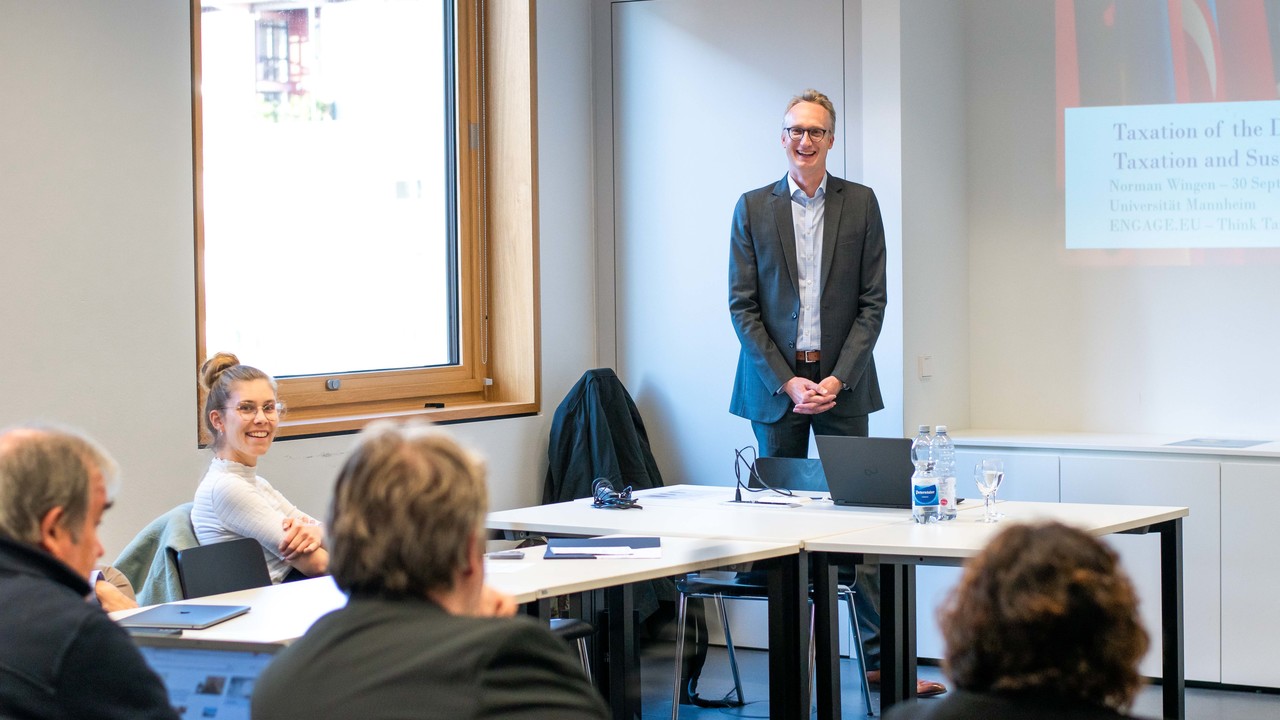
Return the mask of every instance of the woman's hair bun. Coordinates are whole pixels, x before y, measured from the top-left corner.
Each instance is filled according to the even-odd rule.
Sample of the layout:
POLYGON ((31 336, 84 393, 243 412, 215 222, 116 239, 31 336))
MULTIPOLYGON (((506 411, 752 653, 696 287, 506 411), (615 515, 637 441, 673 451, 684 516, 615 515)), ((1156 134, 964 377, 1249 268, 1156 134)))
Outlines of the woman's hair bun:
POLYGON ((207 391, 214 387, 220 374, 241 363, 235 354, 224 352, 218 352, 204 363, 200 370, 200 383, 202 388, 207 391))

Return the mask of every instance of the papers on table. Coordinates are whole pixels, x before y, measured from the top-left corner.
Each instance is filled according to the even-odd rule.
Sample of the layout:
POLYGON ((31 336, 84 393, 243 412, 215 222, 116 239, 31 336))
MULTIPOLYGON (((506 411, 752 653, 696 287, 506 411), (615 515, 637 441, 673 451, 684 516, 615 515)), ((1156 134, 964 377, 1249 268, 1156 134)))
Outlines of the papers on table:
POLYGON ((721 495, 727 491, 732 492, 732 487, 685 485, 672 485, 640 491, 644 500, 661 499, 696 499, 712 495, 721 495))
POLYGON ((611 558, 630 558, 653 559, 661 558, 661 539, 657 537, 626 537, 608 536, 592 538, 549 538, 545 555, 545 559, 591 559, 604 557, 611 558))
POLYGON ((795 494, 791 495, 786 495, 775 493, 760 493, 751 495, 749 500, 744 494, 744 502, 751 502, 756 504, 767 505, 797 506, 810 503, 814 498, 804 495, 795 494))
POLYGON ((530 563, 508 562, 486 562, 485 567, 485 571, 486 575, 500 575, 526 571, 532 567, 530 563))

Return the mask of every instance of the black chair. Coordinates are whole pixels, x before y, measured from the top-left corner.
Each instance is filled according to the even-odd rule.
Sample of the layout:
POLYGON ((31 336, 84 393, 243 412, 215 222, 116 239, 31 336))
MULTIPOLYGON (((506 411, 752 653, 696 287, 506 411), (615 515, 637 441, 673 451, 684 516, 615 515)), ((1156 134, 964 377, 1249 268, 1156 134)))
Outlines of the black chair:
POLYGON ((183 598, 187 599, 271 585, 272 583, 261 545, 253 538, 241 538, 235 540, 194 547, 178 551, 176 555, 178 572, 183 598))
MULTIPOLYGON (((688 600, 692 598, 711 599, 716 605, 723 625, 726 648, 733 678, 737 704, 741 706, 745 702, 724 599, 768 601, 767 587, 757 573, 740 573, 737 577, 725 579, 692 573, 676 583, 679 595, 677 609, 677 646, 675 656, 675 689, 672 708, 672 720, 678 719, 682 691, 692 692, 691 688, 683 688, 682 667, 684 656, 688 600)), ((826 492, 828 487, 818 459, 760 458, 772 466, 767 486, 783 491, 826 492)), ((845 601, 848 611, 851 653, 856 654, 864 703, 868 716, 874 715, 866 675, 861 633, 853 597, 855 591, 850 585, 837 585, 837 599, 845 601)), ((751 466, 749 487, 757 489, 764 487, 757 472, 758 461, 751 466)), ((813 627, 813 609, 811 604, 810 633, 810 673, 812 677, 814 656, 813 627)))
POLYGON ((584 620, 573 618, 553 618, 549 620, 551 631, 558 636, 575 644, 583 670, 588 680, 594 683, 590 665, 590 660, 587 645, 587 638, 594 634, 595 628, 592 624, 584 620))

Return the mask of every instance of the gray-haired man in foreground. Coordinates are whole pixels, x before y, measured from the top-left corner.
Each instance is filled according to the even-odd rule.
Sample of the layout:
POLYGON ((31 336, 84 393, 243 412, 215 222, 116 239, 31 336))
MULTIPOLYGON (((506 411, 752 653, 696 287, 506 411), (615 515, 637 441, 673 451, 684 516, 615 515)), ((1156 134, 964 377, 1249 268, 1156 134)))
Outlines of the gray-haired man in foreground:
POLYGON ((91 590, 87 580, 103 550, 96 532, 104 511, 110 506, 117 464, 98 446, 83 436, 68 430, 31 427, 0 431, 0 609, 0 718, 178 718, 168 702, 165 689, 126 634, 95 603, 85 602, 91 590))

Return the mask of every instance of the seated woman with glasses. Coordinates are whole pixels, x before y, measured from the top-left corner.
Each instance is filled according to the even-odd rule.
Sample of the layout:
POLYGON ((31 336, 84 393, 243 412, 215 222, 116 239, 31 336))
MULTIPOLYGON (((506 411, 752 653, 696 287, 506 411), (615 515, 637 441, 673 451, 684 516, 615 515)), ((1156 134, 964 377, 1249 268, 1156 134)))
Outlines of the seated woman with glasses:
POLYGON ((964 718, 1030 720, 1122 719, 1144 681, 1136 669, 1148 646, 1148 637, 1139 620, 1134 589, 1119 566, 1116 554, 1085 532, 1057 523, 1011 526, 1000 533, 966 568, 962 579, 940 614, 946 645, 945 668, 959 690, 945 699, 895 707, 886 717, 892 719, 958 720, 964 718))
POLYGON ((257 473, 257 460, 269 450, 285 407, 277 398, 275 379, 259 369, 241 364, 234 354, 219 353, 205 362, 200 371, 200 387, 207 393, 203 417, 205 428, 211 435, 214 458, 195 494, 191 518, 198 539, 202 545, 249 537, 261 543, 273 583, 326 574, 329 558, 320 523, 292 504, 257 473))

